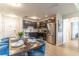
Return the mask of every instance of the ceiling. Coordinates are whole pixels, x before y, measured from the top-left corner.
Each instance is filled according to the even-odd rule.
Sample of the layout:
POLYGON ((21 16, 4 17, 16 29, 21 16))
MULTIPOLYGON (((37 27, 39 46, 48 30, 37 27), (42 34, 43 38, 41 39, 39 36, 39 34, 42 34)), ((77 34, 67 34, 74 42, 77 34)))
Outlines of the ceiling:
POLYGON ((28 16, 28 17, 35 16, 42 18, 42 19, 45 18, 45 15, 49 16, 48 17, 57 15, 55 14, 57 13, 61 13, 62 15, 66 15, 74 12, 77 11, 77 10, 74 4, 72 3, 22 3, 22 6, 20 7, 15 7, 5 4, 0 4, 0 12, 3 13, 9 13, 16 14, 16 15, 21 17, 28 16))

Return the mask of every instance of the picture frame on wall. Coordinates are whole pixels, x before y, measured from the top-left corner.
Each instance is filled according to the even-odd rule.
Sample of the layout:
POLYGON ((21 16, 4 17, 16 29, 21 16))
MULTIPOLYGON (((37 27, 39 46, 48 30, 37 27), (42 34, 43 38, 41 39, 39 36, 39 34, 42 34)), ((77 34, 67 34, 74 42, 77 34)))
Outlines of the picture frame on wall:
POLYGON ((59 21, 58 19, 58 32, 62 32, 63 30, 62 31, 63 28, 62 21, 59 21))

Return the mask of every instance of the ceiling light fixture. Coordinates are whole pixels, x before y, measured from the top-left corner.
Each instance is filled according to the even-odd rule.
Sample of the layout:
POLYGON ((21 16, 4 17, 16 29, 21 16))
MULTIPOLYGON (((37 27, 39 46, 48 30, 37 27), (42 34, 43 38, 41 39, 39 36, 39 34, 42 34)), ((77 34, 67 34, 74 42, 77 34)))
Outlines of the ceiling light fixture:
POLYGON ((33 16, 29 18, 33 19, 39 19, 39 17, 33 16))
POLYGON ((51 19, 54 19, 56 17, 51 17, 51 19))

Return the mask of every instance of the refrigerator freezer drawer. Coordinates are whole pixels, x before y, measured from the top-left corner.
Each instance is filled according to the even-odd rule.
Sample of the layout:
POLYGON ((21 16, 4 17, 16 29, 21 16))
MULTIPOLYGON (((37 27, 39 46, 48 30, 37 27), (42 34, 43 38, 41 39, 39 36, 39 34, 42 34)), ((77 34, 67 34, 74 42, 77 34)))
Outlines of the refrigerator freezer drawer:
POLYGON ((56 40, 54 36, 53 38, 52 34, 51 36, 49 36, 48 35, 47 42, 52 44, 55 45, 56 44, 56 40))

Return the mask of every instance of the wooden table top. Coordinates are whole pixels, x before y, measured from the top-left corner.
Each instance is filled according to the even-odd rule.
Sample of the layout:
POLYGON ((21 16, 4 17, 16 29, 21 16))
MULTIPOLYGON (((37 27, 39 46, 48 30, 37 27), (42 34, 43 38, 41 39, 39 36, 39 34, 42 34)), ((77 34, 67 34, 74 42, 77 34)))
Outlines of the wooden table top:
POLYGON ((10 46, 11 44, 11 43, 10 41, 9 48, 9 55, 13 55, 19 53, 20 52, 27 51, 31 49, 38 48, 40 46, 39 42, 36 42, 35 44, 27 46, 25 45, 23 45, 17 48, 14 48, 10 46))

